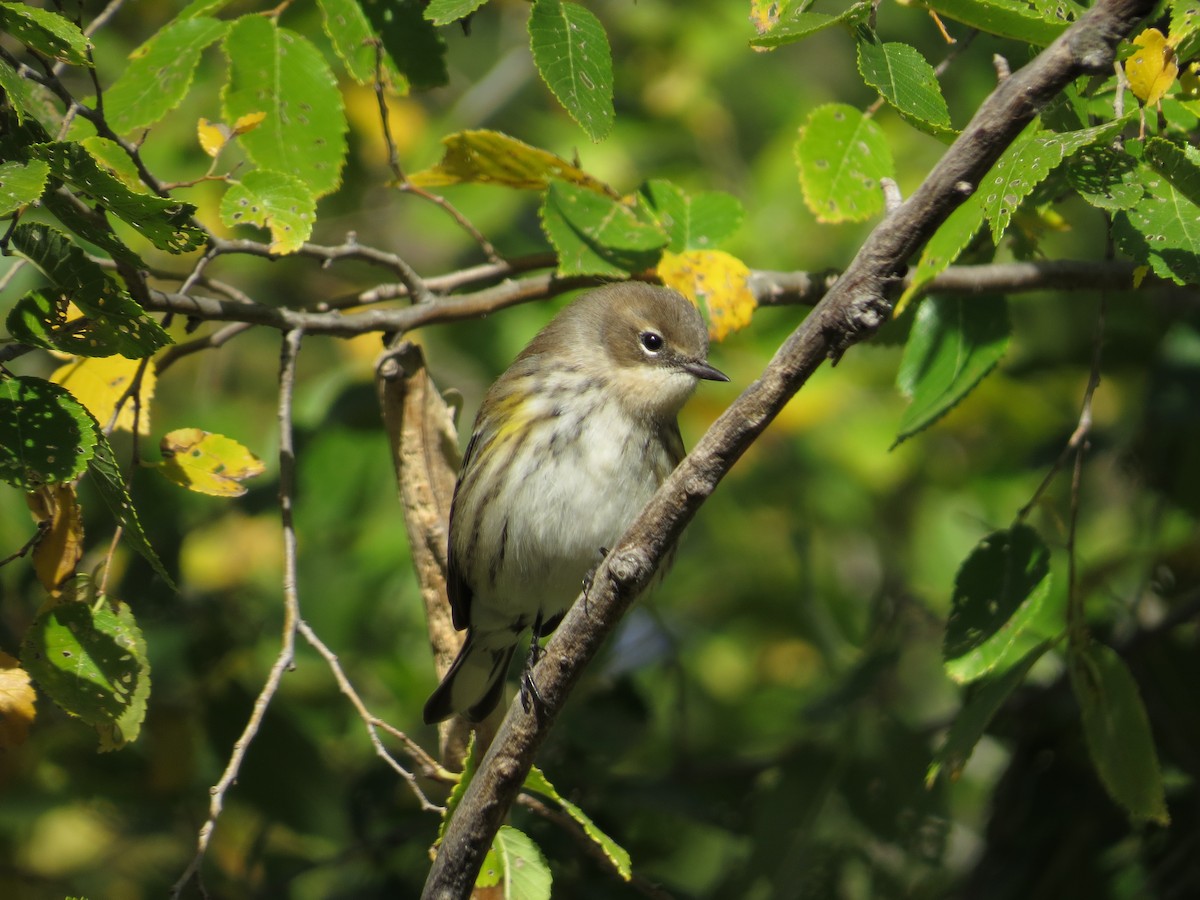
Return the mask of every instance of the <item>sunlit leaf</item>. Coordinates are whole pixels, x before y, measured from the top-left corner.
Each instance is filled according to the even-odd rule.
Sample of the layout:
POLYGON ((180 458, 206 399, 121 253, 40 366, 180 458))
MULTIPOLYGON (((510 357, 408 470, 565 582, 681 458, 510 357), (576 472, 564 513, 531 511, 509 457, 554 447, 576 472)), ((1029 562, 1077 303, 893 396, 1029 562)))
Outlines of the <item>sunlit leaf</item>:
MULTIPOLYGON (((116 356, 102 358, 77 359, 67 363, 52 373, 50 380, 67 388, 76 399, 86 407, 101 425, 107 427, 116 411, 116 404, 125 397, 143 365, 142 361, 116 356)), ((145 436, 150 433, 151 408, 157 381, 156 371, 154 365, 146 365, 142 373, 138 393, 138 433, 145 436)), ((132 431, 134 427, 134 404, 132 396, 124 400, 112 430, 132 431)))
POLYGON ((1200 150, 1190 144, 1171 141, 1160 137, 1155 137, 1147 141, 1145 148, 1145 158, 1157 173, 1165 177, 1175 190, 1194 205, 1200 206, 1200 150))
POLYGON ((948 108, 933 68, 915 47, 901 43, 886 43, 872 39, 858 41, 858 68, 866 83, 877 89, 906 119, 918 127, 940 136, 953 135, 948 108))
POLYGON ((1113 235, 1120 250, 1137 262, 1148 262, 1156 275, 1184 284, 1200 284, 1200 207, 1177 189, 1165 176, 1144 178, 1145 193, 1134 206, 1115 215, 1113 222, 1113 235))
POLYGON ((534 147, 502 133, 485 130, 456 132, 442 139, 445 148, 442 160, 434 167, 417 172, 408 178, 411 183, 424 187, 436 187, 461 183, 492 184, 521 189, 544 190, 553 178, 586 187, 601 193, 612 193, 605 184, 569 162, 547 151, 534 147))
POLYGON ((740 226, 744 217, 744 210, 738 200, 731 195, 719 192, 707 192, 694 195, 685 194, 681 189, 668 181, 656 179, 648 182, 643 186, 640 196, 661 226, 670 236, 669 249, 677 253, 687 250, 705 250, 713 248, 719 241, 736 231, 740 226))
POLYGON ((813 110, 801 130, 795 150, 806 205, 820 221, 830 223, 862 221, 882 211, 884 198, 879 180, 894 175, 894 169, 890 149, 879 125, 851 106, 840 104, 827 104, 813 110))
POLYGON ((158 470, 168 479, 198 493, 228 497, 240 496, 246 493, 244 481, 265 471, 263 463, 241 444, 227 437, 193 428, 186 428, 170 432, 161 439, 160 447, 164 460, 158 470))
POLYGON ((912 299, 922 293, 925 287, 954 262, 970 244, 984 223, 983 197, 976 191, 954 210, 925 246, 917 265, 911 274, 910 282, 896 304, 894 315, 898 317, 903 313, 912 299))
POLYGON ((1017 208, 1063 159, 1063 145, 1057 138, 1035 134, 1020 140, 1009 147, 981 182, 978 191, 983 197, 984 213, 990 223, 993 242, 998 244, 1017 208))
POLYGON ((803 3, 788 14, 781 13, 777 22, 769 31, 751 39, 750 44, 757 49, 770 49, 804 39, 835 25, 854 25, 866 20, 871 10, 871 3, 864 0, 852 3, 839 14, 833 15, 807 11, 808 3, 803 3))
POLYGON ((485 4, 488 0, 431 0, 425 10, 424 17, 436 25, 445 25, 463 18, 467 16, 485 4))
POLYGON ((562 105, 594 142, 602 141, 611 130, 614 120, 612 55, 604 28, 594 14, 579 4, 557 0, 535 0, 528 25, 534 62, 542 78, 562 105))
POLYGON ((1066 171, 1072 185, 1087 202, 1096 207, 1111 211, 1128 209, 1136 205, 1144 195, 1143 170, 1138 161, 1125 152, 1102 146, 1095 146, 1083 150, 1070 161, 1066 171))
POLYGON ((38 160, 32 160, 27 163, 12 161, 0 163, 0 216, 5 216, 39 199, 45 189, 49 168, 45 162, 38 160))
POLYGON ((324 31, 329 37, 337 54, 342 60, 348 74, 360 85, 371 85, 381 75, 384 84, 399 92, 408 91, 408 82, 388 53, 381 52, 382 44, 358 0, 317 0, 323 16, 324 31))
POLYGON ((1042 12, 1022 0, 921 0, 921 4, 943 16, 984 32, 1028 42, 1040 46, 1049 45, 1067 26, 1068 22, 1055 12, 1042 12))
POLYGON ((501 897, 517 900, 549 900, 551 893, 552 875, 544 856, 536 844, 524 833, 508 825, 502 825, 492 842, 493 855, 488 855, 494 862, 496 872, 481 872, 481 878, 502 888, 501 897))
POLYGON ((259 170, 247 173, 240 181, 230 186, 222 201, 220 209, 222 221, 228 226, 246 224, 269 228, 272 238, 270 251, 282 255, 296 252, 310 236, 315 219, 316 200, 301 180, 285 173, 259 170))
POLYGON ((143 193, 148 191, 142 182, 136 167, 126 151, 112 139, 96 136, 91 136, 78 141, 101 167, 111 173, 132 190, 143 193))
POLYGON ((18 659, 0 650, 0 750, 9 750, 24 744, 27 739, 29 729, 36 716, 36 693, 32 685, 29 673, 21 667, 18 659))
POLYGON ((0 380, 0 463, 0 478, 15 487, 32 490, 46 484, 56 484, 72 480, 84 470, 96 447, 96 436, 86 410, 62 387, 36 377, 23 376, 0 380))
POLYGON ((87 53, 90 43, 77 25, 57 13, 24 3, 4 2, 0 4, 0 29, 31 48, 51 58, 74 65, 89 66, 87 53))
POLYGON ((715 341, 722 341, 728 334, 748 326, 758 303, 749 286, 750 270, 742 260, 722 251, 700 250, 680 253, 664 252, 657 266, 657 271, 664 284, 680 292, 698 305, 702 303, 709 313, 709 334, 715 341))
POLYGON ((1154 106, 1174 83, 1178 75, 1178 66, 1173 49, 1159 30, 1155 28, 1148 28, 1132 39, 1132 43, 1139 49, 1125 60, 1125 71, 1131 90, 1143 104, 1154 106))
POLYGON ((573 184, 554 182, 549 187, 541 210, 542 226, 559 256, 558 271, 562 274, 600 274, 621 275, 639 271, 654 265, 668 242, 667 234, 656 225, 640 219, 634 208, 620 201, 573 184))
POLYGON ((627 851, 596 826, 590 817, 578 806, 560 795, 538 767, 533 766, 524 781, 523 788, 549 798, 562 807, 565 812, 581 826, 586 834, 599 846, 622 879, 628 882, 632 876, 630 856, 627 851))

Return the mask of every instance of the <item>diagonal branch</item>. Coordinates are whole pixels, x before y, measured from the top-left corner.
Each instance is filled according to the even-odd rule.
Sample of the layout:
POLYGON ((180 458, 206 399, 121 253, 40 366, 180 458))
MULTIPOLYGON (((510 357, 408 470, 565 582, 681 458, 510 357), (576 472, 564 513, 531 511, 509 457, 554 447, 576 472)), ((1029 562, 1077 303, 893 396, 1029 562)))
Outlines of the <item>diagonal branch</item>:
POLYGON ((533 675, 542 702, 528 712, 514 702, 448 827, 423 892, 425 900, 468 898, 489 845, 517 794, 538 749, 581 672, 650 578, 695 512, 737 460, 825 359, 837 360, 848 347, 870 335, 890 313, 889 297, 899 284, 905 263, 970 192, 1041 107, 1076 77, 1110 67, 1117 42, 1154 6, 1152 0, 1102 0, 1026 67, 1003 80, 917 191, 874 230, 843 276, 779 350, 765 371, 711 427, 691 454, 675 470, 596 572, 586 606, 576 602, 554 635, 533 675))

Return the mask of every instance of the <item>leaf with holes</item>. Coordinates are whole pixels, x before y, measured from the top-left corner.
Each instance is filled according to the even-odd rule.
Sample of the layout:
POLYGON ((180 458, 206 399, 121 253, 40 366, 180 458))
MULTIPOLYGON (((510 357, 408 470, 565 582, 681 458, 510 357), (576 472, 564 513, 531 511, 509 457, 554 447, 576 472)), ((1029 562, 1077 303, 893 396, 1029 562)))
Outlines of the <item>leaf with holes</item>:
POLYGON ((224 48, 229 61, 229 80, 222 93, 224 120, 231 122, 251 113, 266 113, 261 125, 240 137, 241 146, 260 169, 287 173, 302 181, 315 198, 328 194, 339 186, 347 148, 346 139, 347 125, 341 95, 334 77, 319 50, 306 38, 259 16, 245 16, 235 21, 225 37, 224 48))
POLYGON ((243 482, 264 472, 266 467, 253 453, 233 439, 194 428, 185 428, 170 432, 161 439, 160 449, 164 459, 158 470, 169 480, 196 492, 215 496, 232 497, 244 495, 247 489, 243 482))
POLYGON ((176 20, 168 24, 130 54, 129 63, 116 81, 104 94, 104 107, 107 120, 114 130, 122 134, 154 124, 179 105, 187 94, 203 51, 223 36, 229 24, 212 18, 197 17, 176 20))
POLYGON ((408 92, 408 81, 396 66, 390 55, 378 52, 381 42, 358 0, 317 0, 322 13, 324 30, 331 41, 334 50, 343 62, 346 71, 359 85, 374 85, 378 73, 382 75, 384 84, 401 93, 408 92))
POLYGON ((83 471, 94 452, 96 441, 91 418, 83 407, 64 389, 40 378, 23 376, 0 380, 0 479, 18 488, 33 490, 42 485, 71 481, 83 471))
POLYGON ((998 244, 1020 204, 1064 159, 1064 145, 1055 135, 1039 132, 1017 142, 1008 148, 981 183, 978 192, 983 195, 983 211, 990 225, 993 242, 998 244))
POLYGON ((611 130, 615 116, 613 105, 613 73, 611 52, 604 28, 594 14, 578 4, 556 0, 535 0, 528 26, 534 62, 542 78, 565 109, 595 143, 603 140, 611 130))
POLYGON ((248 173, 237 183, 230 186, 222 201, 220 210, 223 223, 228 226, 247 224, 270 229, 272 239, 270 252, 282 255, 296 252, 310 236, 315 219, 316 201, 301 180, 285 173, 260 170, 248 173))
POLYGON ((1072 185, 1084 200, 1098 208, 1110 211, 1129 209, 1136 205, 1146 193, 1143 178, 1144 170, 1134 158, 1127 153, 1104 146, 1091 146, 1079 152, 1069 161, 1066 171, 1072 185))
POLYGON ((27 163, 12 161, 0 163, 0 216, 6 216, 39 199, 45 189, 49 168, 45 162, 38 160, 32 160, 27 163))
POLYGON ((90 43, 79 27, 59 14, 23 3, 3 2, 0 6, 0 31, 4 31, 25 45, 50 58, 74 65, 90 66, 87 55, 90 43))
POLYGON ((1158 103, 1176 80, 1179 71, 1174 49, 1158 29, 1149 27, 1132 39, 1131 43, 1138 49, 1125 60, 1124 67, 1131 91, 1145 105, 1152 106, 1158 103))
POLYGON ((37 289, 20 298, 9 312, 6 323, 9 333, 13 339, 30 345, 83 357, 110 357, 121 352, 122 347, 128 346, 128 339, 107 319, 88 318, 80 315, 70 316, 70 297, 61 291, 37 289))
POLYGON ((463 183, 490 184, 519 189, 544 190, 553 179, 581 186, 608 195, 614 193, 605 184, 557 155, 525 143, 503 133, 487 130, 472 130, 451 134, 441 140, 444 148, 442 160, 435 166, 409 176, 409 182, 421 187, 437 187, 463 183))
POLYGON ((1167 179, 1175 190, 1194 205, 1200 206, 1200 150, 1188 143, 1179 143, 1155 136, 1146 143, 1144 157, 1157 173, 1167 179))
POLYGON ((853 107, 842 104, 828 104, 812 110, 794 148, 806 204, 819 221, 827 223, 854 222, 866 220, 883 209, 883 194, 879 181, 895 173, 889 146, 878 124, 853 107))
POLYGON ((704 306, 709 312, 709 334, 715 341, 721 341, 731 333, 748 326, 758 302, 749 287, 751 272, 743 261, 723 251, 713 250, 695 250, 677 254, 669 250, 663 253, 656 270, 664 284, 680 292, 695 304, 704 306))
POLYGON ((858 45, 858 68, 865 82, 876 89, 908 122, 938 137, 952 136, 956 133, 951 126, 948 108, 933 68, 916 48, 906 44, 878 42, 872 34, 869 39, 859 40, 858 45))
POLYGON ((1149 264, 1155 274, 1182 284, 1200 284, 1200 207, 1175 188, 1167 178, 1160 176, 1144 179, 1146 193, 1133 207, 1117 213, 1113 221, 1113 235, 1119 249, 1140 264, 1149 264))
POLYGON ((387 54, 414 89, 421 90, 443 86, 449 81, 445 60, 446 44, 431 23, 424 18, 425 0, 358 0, 380 39, 387 54))
POLYGON ((524 833, 509 825, 502 825, 498 831, 486 856, 475 886, 485 891, 491 888, 498 889, 502 897, 517 900, 550 900, 552 876, 543 854, 534 842, 524 833))
POLYGON ((543 229, 559 256, 558 273, 565 275, 597 274, 624 275, 654 266, 669 238, 657 225, 640 219, 634 209, 622 202, 575 185, 556 182, 550 185, 540 211, 543 229))
POLYGON ((84 533, 81 508, 78 502, 74 486, 68 483, 44 486, 26 495, 26 503, 36 519, 42 532, 32 553, 33 567, 39 581, 47 592, 56 592, 65 579, 73 575, 83 552, 84 533))
POLYGON ((694 195, 685 194, 679 187, 665 180, 651 180, 642 187, 639 199, 670 237, 669 250, 678 253, 690 250, 708 250, 739 228, 744 217, 744 209, 738 200, 731 195, 719 192, 707 192, 694 195))
POLYGON ((803 4, 787 15, 781 14, 775 25, 765 33, 761 33, 749 42, 753 48, 770 49, 804 39, 835 25, 854 25, 866 21, 871 9, 871 3, 859 1, 853 3, 838 15, 832 15, 807 11, 808 3, 803 4))
POLYGON ((975 297, 926 297, 920 306, 898 370, 897 386, 911 401, 902 418, 894 446, 935 423, 962 401, 997 364, 1008 348, 1011 332, 1005 298, 992 295, 975 297))
MULTIPOLYGON (((100 359, 77 359, 64 364, 51 375, 51 380, 63 386, 107 429, 111 421, 113 430, 133 431, 134 426, 134 406, 132 395, 124 401, 117 414, 117 404, 131 388, 143 364, 143 360, 132 360, 116 356, 100 359)), ((150 433, 151 407, 157 384, 156 370, 153 365, 145 365, 138 389, 138 433, 145 436, 150 433)))

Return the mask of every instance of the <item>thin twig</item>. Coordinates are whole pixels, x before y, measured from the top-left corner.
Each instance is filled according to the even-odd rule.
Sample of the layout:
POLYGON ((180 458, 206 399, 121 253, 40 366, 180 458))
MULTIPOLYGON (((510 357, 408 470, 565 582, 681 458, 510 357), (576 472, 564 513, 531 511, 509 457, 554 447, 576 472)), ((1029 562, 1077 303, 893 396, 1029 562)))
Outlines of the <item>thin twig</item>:
POLYGON ((286 332, 282 343, 278 416, 280 433, 280 511, 284 539, 285 567, 283 579, 284 615, 280 651, 255 702, 249 719, 241 735, 235 743, 223 774, 211 790, 209 816, 199 830, 196 852, 183 873, 171 889, 171 896, 177 899, 192 877, 196 876, 207 852, 216 823, 222 812, 226 793, 236 781, 247 751, 257 735, 266 712, 279 687, 284 673, 292 667, 294 660, 295 638, 300 617, 297 589, 297 553, 293 514, 295 469, 292 422, 292 409, 296 364, 303 333, 299 328, 286 332))

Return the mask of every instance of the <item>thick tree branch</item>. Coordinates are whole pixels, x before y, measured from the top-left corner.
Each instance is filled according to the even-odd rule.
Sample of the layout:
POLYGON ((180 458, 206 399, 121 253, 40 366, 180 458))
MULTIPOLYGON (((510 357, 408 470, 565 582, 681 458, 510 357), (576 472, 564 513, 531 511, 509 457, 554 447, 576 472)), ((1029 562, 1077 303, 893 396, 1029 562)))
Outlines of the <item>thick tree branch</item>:
POLYGON ((552 638, 533 676, 542 702, 527 710, 514 702, 448 828, 422 894, 428 900, 469 897, 487 848, 520 788, 536 753, 575 682, 700 506, 731 467, 826 358, 836 360, 851 345, 872 333, 886 318, 905 263, 970 192, 1041 107, 1074 78, 1110 67, 1116 44, 1153 6, 1152 0, 1102 0, 1032 62, 1000 84, 919 189, 873 231, 846 272, 776 354, 765 371, 712 426, 694 450, 672 474, 596 572, 586 605, 576 602, 552 638))

